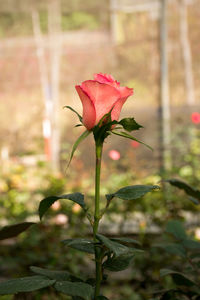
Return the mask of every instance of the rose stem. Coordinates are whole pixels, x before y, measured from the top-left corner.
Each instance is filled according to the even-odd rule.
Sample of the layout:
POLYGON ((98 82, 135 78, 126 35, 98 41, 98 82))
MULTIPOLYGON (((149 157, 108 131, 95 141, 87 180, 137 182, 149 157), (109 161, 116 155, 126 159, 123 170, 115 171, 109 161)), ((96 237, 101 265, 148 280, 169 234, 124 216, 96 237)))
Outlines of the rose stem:
MULTIPOLYGON (((95 145, 96 147, 96 164, 95 183, 95 204, 94 221, 93 232, 94 238, 94 242, 98 242, 96 235, 98 231, 98 229, 100 218, 100 181, 101 163, 102 153, 103 143, 96 141, 95 145)), ((95 253, 96 271, 96 275, 95 294, 95 298, 93 299, 96 299, 100 292, 100 288, 102 279, 102 265, 101 250, 96 244, 95 246, 95 253)))

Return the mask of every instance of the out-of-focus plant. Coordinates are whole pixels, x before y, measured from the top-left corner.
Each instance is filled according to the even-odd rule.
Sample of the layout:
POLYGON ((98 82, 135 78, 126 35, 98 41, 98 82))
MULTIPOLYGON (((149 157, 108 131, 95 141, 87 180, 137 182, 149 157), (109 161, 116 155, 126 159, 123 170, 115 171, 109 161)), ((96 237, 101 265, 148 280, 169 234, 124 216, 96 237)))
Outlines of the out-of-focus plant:
MULTIPOLYGON (((164 300, 165 299, 172 300, 176 299, 181 300, 185 299, 196 300, 200 299, 200 257, 199 253, 200 247, 200 242, 187 233, 181 221, 177 220, 172 220, 167 223, 165 231, 166 233, 160 243, 153 246, 163 249, 167 254, 178 258, 172 266, 168 266, 160 270, 160 277, 169 277, 172 279, 167 282, 166 279, 163 283, 165 289, 156 293, 159 297, 154 299, 164 300)), ((200 190, 197 189, 180 180, 176 179, 167 180, 171 185, 178 188, 183 191, 187 194, 190 201, 196 205, 200 205, 200 190)))

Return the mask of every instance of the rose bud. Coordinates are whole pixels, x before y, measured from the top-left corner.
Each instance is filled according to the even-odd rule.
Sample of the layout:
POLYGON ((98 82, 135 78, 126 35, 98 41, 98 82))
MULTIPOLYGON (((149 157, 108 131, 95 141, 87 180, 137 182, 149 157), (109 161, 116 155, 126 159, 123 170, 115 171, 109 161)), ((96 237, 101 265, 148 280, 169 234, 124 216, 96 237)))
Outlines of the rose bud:
POLYGON ((88 80, 84 81, 81 85, 77 85, 76 88, 83 106, 83 123, 86 128, 90 130, 99 123, 103 116, 111 111, 111 119, 118 121, 122 107, 125 102, 129 96, 133 95, 133 89, 126 87, 121 87, 119 82, 116 81, 111 75, 103 74, 99 73, 94 75, 94 80, 88 80))

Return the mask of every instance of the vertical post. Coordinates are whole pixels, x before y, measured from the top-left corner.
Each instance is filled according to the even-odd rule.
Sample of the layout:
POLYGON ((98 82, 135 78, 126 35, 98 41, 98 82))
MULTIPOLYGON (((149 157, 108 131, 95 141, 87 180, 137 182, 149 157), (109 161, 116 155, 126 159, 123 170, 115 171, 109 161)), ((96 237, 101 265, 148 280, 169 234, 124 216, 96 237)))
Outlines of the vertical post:
POLYGON ((51 117, 52 125, 52 146, 51 144, 52 152, 52 166, 54 171, 58 171, 60 167, 59 161, 60 147, 60 134, 59 113, 60 107, 59 94, 60 72, 61 47, 61 13, 60 0, 50 0, 48 7, 48 22, 50 54, 50 61, 51 59, 50 68, 50 75, 52 103, 52 113, 51 117))
POLYGON ((162 162, 162 170, 169 170, 171 167, 171 160, 170 141, 171 137, 170 120, 170 105, 169 94, 168 71, 168 65, 167 42, 168 28, 167 23, 167 8, 168 0, 161 0, 161 7, 160 30, 160 50, 161 64, 160 71, 161 75, 160 84, 160 99, 161 121, 161 140, 162 162))
POLYGON ((117 0, 110 0, 110 4, 111 16, 110 20, 111 24, 110 23, 111 27, 111 38, 114 45, 116 45, 118 41, 118 19, 117 4, 117 0))
POLYGON ((188 105, 194 105, 195 103, 195 99, 194 82, 192 68, 192 58, 190 44, 188 30, 188 20, 187 5, 185 0, 181 0, 179 5, 180 17, 180 39, 183 58, 184 66, 185 81, 186 91, 186 95, 187 99, 186 100, 188 105))
POLYGON ((45 148, 45 153, 47 161, 52 159, 51 142, 51 121, 50 121, 52 110, 52 105, 51 96, 49 90, 49 84, 48 71, 45 59, 44 42, 42 36, 40 25, 39 14, 33 7, 31 11, 33 30, 36 46, 39 65, 40 78, 42 90, 44 101, 44 107, 45 111, 44 112, 43 129, 43 133, 45 148))

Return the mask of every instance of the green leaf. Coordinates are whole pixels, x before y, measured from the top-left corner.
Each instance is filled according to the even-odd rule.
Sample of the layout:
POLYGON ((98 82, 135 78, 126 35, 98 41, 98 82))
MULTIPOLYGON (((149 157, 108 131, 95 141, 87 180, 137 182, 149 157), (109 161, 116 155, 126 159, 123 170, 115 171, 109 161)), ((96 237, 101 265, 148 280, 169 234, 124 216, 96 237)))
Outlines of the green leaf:
POLYGON ((51 196, 44 199, 40 202, 39 209, 39 215, 41 220, 43 216, 46 212, 51 206, 54 202, 60 199, 67 199, 79 204, 83 209, 84 210, 86 211, 86 206, 84 200, 84 195, 80 193, 77 192, 77 193, 68 194, 59 196, 51 196))
POLYGON ((147 147, 151 150, 153 150, 150 146, 139 140, 134 137, 126 132, 121 131, 121 132, 113 130, 110 132, 112 133, 119 136, 130 139, 136 141, 141 144, 145 145, 147 147))
POLYGON ((200 250, 200 242, 194 240, 188 239, 184 239, 182 242, 183 246, 188 249, 191 250, 200 250))
POLYGON ((166 226, 166 232, 172 235, 178 240, 183 240, 187 238, 187 236, 184 228, 181 222, 177 220, 172 220, 168 222, 166 226))
POLYGON ((74 154, 79 144, 87 137, 88 137, 91 132, 91 131, 86 130, 86 131, 83 132, 76 141, 73 146, 72 149, 70 157, 67 168, 68 168, 70 164, 74 154))
POLYGON ((121 237, 117 238, 109 238, 113 241, 117 241, 116 242, 128 244, 135 244, 141 246, 141 243, 138 241, 134 239, 125 237, 121 237))
POLYGON ((77 115, 81 123, 82 123, 82 118, 78 112, 71 107, 69 106, 65 106, 62 108, 68 108, 69 109, 77 115))
POLYGON ((21 233, 25 231, 31 226, 35 224, 36 223, 30 222, 23 222, 25 223, 20 223, 3 227, 0 231, 0 240, 2 240, 10 238, 17 236, 21 233))
POLYGON ((158 244, 154 245, 154 247, 158 247, 163 249, 164 250, 168 253, 179 256, 185 258, 187 255, 185 249, 181 244, 175 243, 160 243, 162 244, 158 244))
POLYGON ((99 234, 96 235, 96 236, 100 242, 101 242, 117 256, 130 252, 130 249, 127 247, 119 243, 115 242, 108 238, 103 235, 99 234))
POLYGON ((86 300, 91 300, 93 296, 93 288, 88 284, 80 282, 75 282, 60 281, 62 282, 57 282, 55 285, 55 289, 60 292, 67 295, 72 296, 77 296, 82 298, 86 300))
POLYGON ((127 254, 123 254, 116 257, 114 256, 110 258, 109 258, 103 263, 103 267, 108 270, 114 272, 116 272, 124 270, 128 268, 130 263, 134 256, 134 254, 132 253, 125 253, 127 254))
POLYGON ((194 204, 200 204, 200 190, 197 189, 180 180, 176 179, 168 179, 170 180, 165 180, 165 181, 178 188, 185 191, 189 196, 191 196, 190 200, 197 203, 194 204))
POLYGON ((78 238, 76 239, 67 239, 63 241, 62 242, 69 247, 79 250, 83 252, 94 254, 95 252, 94 246, 94 242, 92 240, 86 239, 78 238))
POLYGON ((103 296, 99 296, 98 295, 97 300, 109 300, 107 297, 103 296))
POLYGON ((53 270, 45 269, 33 266, 30 267, 30 268, 32 272, 36 273, 37 274, 45 276, 51 279, 55 279, 57 281, 83 281, 79 278, 74 276, 68 272, 66 271, 53 270))
POLYGON ((129 186, 122 188, 116 192, 115 193, 106 195, 107 200, 109 201, 113 198, 116 197, 125 200, 133 200, 138 199, 145 195, 145 194, 161 187, 154 185, 136 185, 134 186, 129 186))
POLYGON ((130 132, 135 130, 139 130, 139 129, 144 127, 142 126, 136 122, 134 118, 125 118, 121 120, 117 123, 121 125, 122 125, 124 129, 130 132))
POLYGON ((46 287, 51 286, 55 283, 55 280, 50 280, 42 276, 29 276, 31 277, 26 277, 14 279, 9 280, 0 282, 0 295, 15 294, 15 293, 24 292, 29 292, 41 289, 46 287))
POLYGON ((169 275, 171 275, 173 279, 174 282, 179 286, 191 286, 196 285, 196 283, 190 279, 184 274, 173 270, 167 269, 161 269, 160 272, 160 276, 163 277, 169 275))

